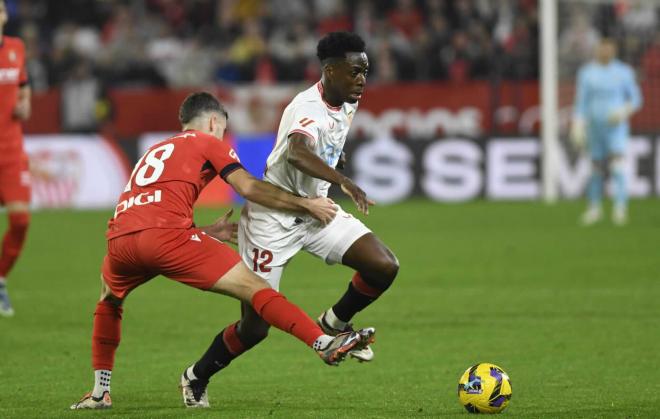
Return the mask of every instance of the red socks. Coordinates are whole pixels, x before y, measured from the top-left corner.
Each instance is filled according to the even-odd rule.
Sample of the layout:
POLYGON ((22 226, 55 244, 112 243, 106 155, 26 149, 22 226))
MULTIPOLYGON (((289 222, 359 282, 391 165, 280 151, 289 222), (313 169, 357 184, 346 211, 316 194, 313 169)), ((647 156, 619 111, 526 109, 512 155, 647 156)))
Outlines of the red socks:
POLYGON ((2 253, 0 257, 0 277, 6 277, 14 265, 22 249, 25 239, 30 219, 30 214, 26 212, 14 212, 8 214, 9 222, 9 227, 4 237, 2 245, 2 253))
POLYGON ((288 302, 284 296, 278 292, 270 288, 266 288, 255 293, 252 298, 252 305, 256 312, 270 325, 293 335, 311 347, 317 338, 324 334, 320 327, 313 322, 306 313, 292 303, 288 302))
POLYGON ((356 272, 353 277, 351 282, 356 290, 360 293, 367 296, 375 299, 379 297, 384 291, 376 288, 370 285, 364 281, 359 272, 356 272))
POLYGON ((113 370, 115 353, 120 341, 121 331, 122 307, 118 306, 106 301, 99 301, 94 314, 94 319, 92 341, 92 365, 94 370, 113 370))
POLYGON ((244 345, 241 341, 237 333, 237 326, 239 322, 236 322, 225 328, 222 335, 223 341, 226 347, 233 356, 238 356, 246 350, 244 345))

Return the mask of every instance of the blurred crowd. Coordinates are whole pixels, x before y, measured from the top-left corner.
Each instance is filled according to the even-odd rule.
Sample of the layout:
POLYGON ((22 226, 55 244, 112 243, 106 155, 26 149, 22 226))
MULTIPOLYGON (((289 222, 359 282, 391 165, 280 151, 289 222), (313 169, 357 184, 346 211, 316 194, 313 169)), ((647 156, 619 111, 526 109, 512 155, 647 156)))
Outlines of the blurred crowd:
POLYGON ((319 77, 319 66, 315 57, 317 40, 328 31, 347 30, 358 32, 366 40, 371 63, 370 82, 445 80, 456 82, 478 79, 533 79, 538 77, 538 6, 535 0, 228 0, 6 0, 11 19, 5 32, 23 37, 26 43, 29 69, 34 89, 38 91, 72 81, 95 80, 105 86, 150 86, 193 87, 219 83, 257 82, 262 83, 314 80, 319 77))
POLYGON ((660 79, 660 32, 658 28, 660 13, 660 2, 645 0, 615 0, 599 2, 582 0, 574 1, 565 0, 559 3, 558 13, 559 31, 559 57, 561 78, 572 81, 579 66, 591 59, 600 39, 604 36, 614 39, 618 46, 619 57, 637 69, 639 77, 643 79, 660 79))

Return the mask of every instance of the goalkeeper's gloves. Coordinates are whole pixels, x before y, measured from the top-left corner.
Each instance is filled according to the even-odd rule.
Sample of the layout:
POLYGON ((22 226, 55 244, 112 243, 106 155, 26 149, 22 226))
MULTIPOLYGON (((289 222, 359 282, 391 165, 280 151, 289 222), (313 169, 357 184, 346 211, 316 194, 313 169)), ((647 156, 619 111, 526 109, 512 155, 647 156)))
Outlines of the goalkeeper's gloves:
POLYGON ((608 123, 612 125, 617 125, 626 121, 630 117, 633 112, 633 108, 630 104, 626 104, 611 112, 608 116, 608 123))
POLYGON ((576 149, 581 150, 585 149, 586 141, 586 128, 585 121, 581 118, 574 118, 571 124, 570 134, 570 138, 571 142, 576 149))

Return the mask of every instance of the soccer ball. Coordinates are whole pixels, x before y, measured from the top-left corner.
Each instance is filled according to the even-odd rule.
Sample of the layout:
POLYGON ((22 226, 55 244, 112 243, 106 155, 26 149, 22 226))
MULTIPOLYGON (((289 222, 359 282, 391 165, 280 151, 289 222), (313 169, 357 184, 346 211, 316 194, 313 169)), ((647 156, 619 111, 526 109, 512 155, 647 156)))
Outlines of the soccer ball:
POLYGON ((467 369, 460 379, 458 386, 458 395, 460 402, 466 409, 469 413, 499 413, 505 409, 512 395, 512 389, 509 377, 501 368, 493 364, 487 363, 479 363, 467 369))

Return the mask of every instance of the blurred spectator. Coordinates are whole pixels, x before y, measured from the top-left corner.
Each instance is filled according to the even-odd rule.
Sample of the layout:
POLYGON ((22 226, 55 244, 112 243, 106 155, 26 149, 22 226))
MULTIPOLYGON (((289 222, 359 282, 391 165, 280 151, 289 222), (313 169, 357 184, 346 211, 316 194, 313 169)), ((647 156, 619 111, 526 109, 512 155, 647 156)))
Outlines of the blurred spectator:
POLYGON ((269 41, 268 50, 273 58, 277 79, 283 81, 291 81, 302 80, 306 78, 306 74, 316 53, 316 43, 315 38, 304 21, 297 21, 289 26, 279 27, 275 30, 269 41))
POLYGON ((86 132, 95 130, 98 126, 99 119, 97 115, 97 103, 101 95, 101 86, 98 80, 92 73, 90 62, 84 59, 80 59, 75 62, 72 70, 62 85, 61 92, 61 98, 62 102, 61 111, 62 125, 65 130, 71 132, 86 132))
POLYGON ((391 26, 400 32, 405 38, 410 40, 415 37, 422 27, 423 19, 419 9, 413 0, 397 0, 397 5, 388 15, 388 20, 391 26))
POLYGON ((318 36, 331 32, 338 31, 349 31, 353 30, 352 20, 347 11, 344 1, 334 2, 334 6, 326 16, 320 17, 317 27, 318 36))
MULTIPOLYGON (((319 36, 329 31, 354 30, 365 39, 372 65, 372 81, 421 80, 524 79, 538 77, 538 0, 193 0, 189 1, 169 0, 11 0, 7 5, 12 16, 6 32, 25 37, 29 72, 37 90, 61 84, 81 59, 88 61, 103 85, 202 86, 217 80, 229 82, 294 82, 317 78, 319 71, 314 49, 319 36)), ((634 63, 642 60, 655 32, 659 8, 648 2, 636 1, 606 3, 565 1, 561 2, 559 50, 562 74, 572 75, 577 66, 589 58, 602 32, 614 30, 624 57, 634 63)))
POLYGON ((562 63, 560 70, 562 77, 571 77, 577 70, 580 65, 592 58, 592 54, 599 42, 600 37, 598 31, 591 23, 586 13, 579 9, 575 9, 569 16, 570 22, 568 27, 560 34, 559 47, 560 60, 562 63))

